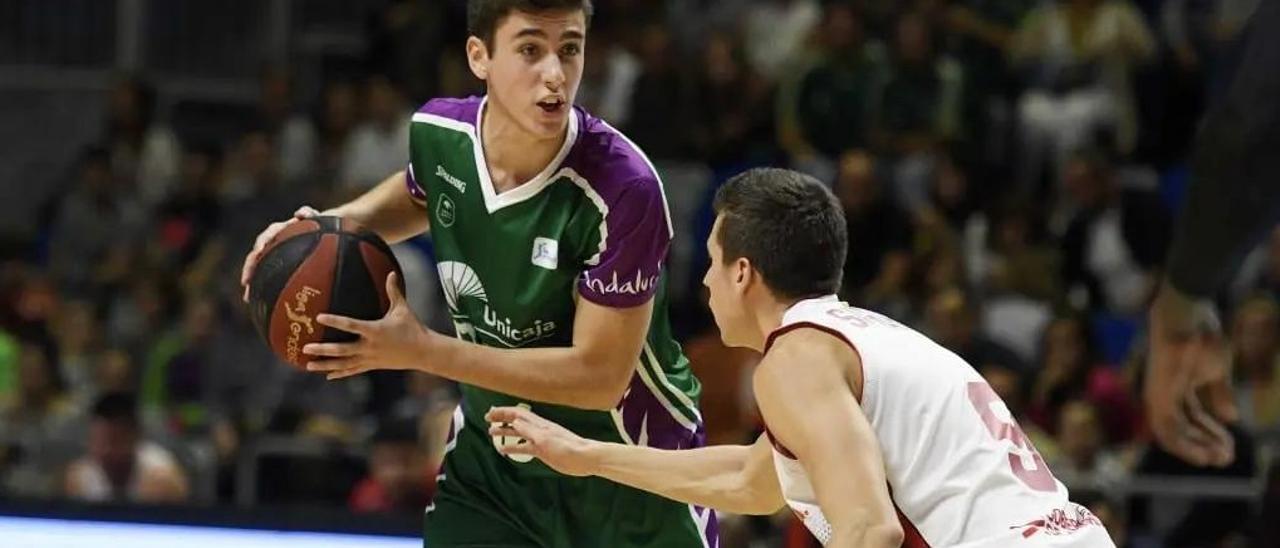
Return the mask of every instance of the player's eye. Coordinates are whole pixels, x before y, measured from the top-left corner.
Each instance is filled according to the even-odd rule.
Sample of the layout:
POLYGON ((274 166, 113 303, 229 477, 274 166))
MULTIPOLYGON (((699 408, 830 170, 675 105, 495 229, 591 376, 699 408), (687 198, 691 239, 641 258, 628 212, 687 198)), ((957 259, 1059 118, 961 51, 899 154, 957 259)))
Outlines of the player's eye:
POLYGON ((536 58, 539 52, 539 48, 535 45, 531 44, 526 44, 519 47, 517 51, 521 55, 526 58, 536 58))
POLYGON ((561 47, 560 54, 562 56, 569 57, 579 55, 581 52, 581 46, 576 43, 569 43, 561 47))

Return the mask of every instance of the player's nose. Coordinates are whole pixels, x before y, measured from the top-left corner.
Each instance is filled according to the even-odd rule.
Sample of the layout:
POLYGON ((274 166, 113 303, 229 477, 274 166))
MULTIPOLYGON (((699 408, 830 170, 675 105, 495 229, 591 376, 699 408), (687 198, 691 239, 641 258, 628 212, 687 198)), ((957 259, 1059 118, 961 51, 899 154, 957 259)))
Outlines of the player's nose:
POLYGON ((560 60, 555 56, 551 56, 544 65, 542 73, 543 81, 546 86, 553 91, 558 91, 563 87, 566 77, 560 60))

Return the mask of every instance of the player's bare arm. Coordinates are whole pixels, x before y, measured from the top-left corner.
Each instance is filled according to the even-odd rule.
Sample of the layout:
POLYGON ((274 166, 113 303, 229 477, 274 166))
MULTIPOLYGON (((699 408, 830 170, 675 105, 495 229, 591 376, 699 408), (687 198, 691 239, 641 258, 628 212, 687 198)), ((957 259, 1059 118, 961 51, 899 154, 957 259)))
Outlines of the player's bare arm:
POLYGON ((770 445, 763 435, 751 446, 730 445, 672 451, 585 439, 527 409, 516 407, 502 407, 491 410, 485 417, 491 422, 490 434, 522 437, 525 443, 504 445, 499 450, 506 454, 532 455, 563 474, 579 476, 598 476, 682 502, 743 514, 762 515, 773 514, 784 505, 772 463, 770 445))
POLYGON ((372 230, 389 243, 397 243, 427 232, 429 228, 428 216, 423 213, 425 203, 415 197, 409 192, 406 172, 402 170, 393 174, 373 188, 348 203, 322 212, 323 215, 331 215, 351 219, 372 230))
POLYGON ((766 355, 754 375, 753 383, 759 407, 774 437, 795 455, 811 479, 820 505, 834 531, 830 547, 896 547, 902 543, 903 533, 890 498, 879 443, 858 402, 861 368, 857 354, 842 340, 818 330, 802 328, 780 336, 766 355))
POLYGON ((339 379, 377 369, 417 369, 464 383, 530 400, 587 409, 611 410, 620 400, 640 355, 654 306, 652 298, 637 307, 613 308, 580 299, 574 318, 573 346, 567 347, 502 349, 485 346, 442 335, 424 327, 407 307, 401 294, 389 280, 387 290, 393 304, 385 317, 376 321, 364 321, 322 314, 316 319, 321 324, 361 335, 360 339, 350 343, 312 343, 302 349, 309 355, 330 358, 308 364, 309 370, 327 373, 329 379, 339 379))
POLYGON ((253 247, 247 255, 242 268, 241 284, 244 288, 244 300, 248 302, 248 285, 256 266, 267 246, 279 232, 291 223, 318 215, 330 215, 351 219, 372 230, 389 243, 396 243, 426 232, 429 228, 428 216, 423 213, 423 204, 408 191, 405 171, 398 171, 356 199, 335 208, 320 212, 309 206, 301 206, 290 219, 273 223, 264 229, 257 237, 253 247))

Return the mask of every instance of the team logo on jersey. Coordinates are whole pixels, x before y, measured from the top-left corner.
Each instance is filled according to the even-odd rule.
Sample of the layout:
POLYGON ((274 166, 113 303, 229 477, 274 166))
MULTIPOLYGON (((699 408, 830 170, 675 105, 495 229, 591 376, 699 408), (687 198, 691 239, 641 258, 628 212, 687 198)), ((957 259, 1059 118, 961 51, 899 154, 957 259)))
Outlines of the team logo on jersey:
POLYGON ((452 200, 445 194, 440 194, 438 204, 436 210, 436 218, 442 227, 449 227, 453 225, 456 219, 456 206, 452 200))
POLYGON ((530 320, 528 327, 522 327, 510 318, 500 313, 491 306, 486 290, 477 273, 467 264, 455 261, 445 261, 438 264, 441 283, 450 312, 459 338, 476 342, 478 332, 500 341, 511 348, 550 336, 555 332, 557 324, 553 321, 538 319, 530 320), (482 304, 481 323, 475 323, 473 317, 462 313, 461 306, 464 298, 476 299, 482 304))
POLYGON ((461 193, 465 193, 466 183, 457 177, 447 172, 442 165, 437 165, 436 175, 455 188, 461 193))
POLYGON ((553 270, 557 268, 558 262, 558 241, 553 239, 542 237, 536 237, 534 241, 531 258, 532 264, 546 269, 553 270))

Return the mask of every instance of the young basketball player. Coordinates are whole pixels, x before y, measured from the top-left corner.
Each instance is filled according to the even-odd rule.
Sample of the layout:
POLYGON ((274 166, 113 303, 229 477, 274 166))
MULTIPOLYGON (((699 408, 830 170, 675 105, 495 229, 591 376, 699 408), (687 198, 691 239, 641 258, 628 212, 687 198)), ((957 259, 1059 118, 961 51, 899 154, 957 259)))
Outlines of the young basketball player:
MULTIPOLYGON (((326 213, 357 220, 393 243, 431 229, 442 283, 458 339, 447 338, 423 328, 393 288, 391 309, 381 321, 367 322, 321 315, 319 323, 361 335, 356 343, 307 345, 304 353, 331 358, 310 366, 337 379, 375 369, 417 369, 461 382, 464 402, 456 413, 438 493, 426 516, 425 536, 431 547, 716 547, 716 524, 713 513, 598 478, 570 478, 526 457, 507 458, 496 450, 482 415, 492 406, 526 405, 586 438, 678 450, 703 445, 704 432, 696 403, 701 389, 669 331, 661 270, 673 232, 659 176, 643 153, 620 132, 572 105, 582 73, 591 4, 588 0, 469 0, 466 51, 471 70, 488 88, 484 98, 432 100, 412 117, 409 167, 358 198, 326 213)), ((264 246, 286 223, 277 223, 264 232, 244 265, 246 282, 264 246)))
POLYGON ((753 446, 720 446, 675 452, 583 439, 526 409, 506 407, 490 410, 491 433, 516 440, 500 449, 509 455, 530 455, 569 475, 603 477, 683 501, 741 513, 769 514, 787 503, 824 545, 845 547, 958 546, 969 548, 1039 546, 1095 548, 1114 546, 1100 523, 1088 510, 1069 501, 1066 488, 1056 480, 989 385, 963 360, 920 334, 884 316, 841 303, 836 296, 847 246, 845 222, 834 196, 815 179, 791 171, 768 169, 745 172, 724 185, 715 198, 717 217, 707 245, 712 262, 704 281, 710 292, 710 305, 726 345, 750 347, 765 354, 752 382, 767 431, 753 446))

